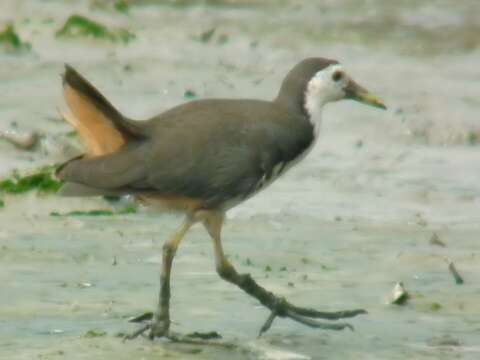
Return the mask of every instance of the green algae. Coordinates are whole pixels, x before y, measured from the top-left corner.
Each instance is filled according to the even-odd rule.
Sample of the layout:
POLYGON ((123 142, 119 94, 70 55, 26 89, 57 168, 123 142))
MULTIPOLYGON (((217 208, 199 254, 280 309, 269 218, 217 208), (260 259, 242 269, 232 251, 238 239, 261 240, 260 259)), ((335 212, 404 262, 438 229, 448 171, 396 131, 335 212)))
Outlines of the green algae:
POLYGON ((55 211, 50 213, 50 216, 58 217, 63 216, 105 216, 124 215, 133 214, 137 212, 137 208, 134 206, 128 206, 118 211, 114 211, 106 209, 98 209, 83 211, 77 210, 68 212, 63 214, 55 211))
POLYGON ((122 14, 128 14, 130 10, 132 3, 131 1, 127 0, 103 1, 105 0, 91 0, 90 4, 90 8, 96 10, 100 10, 112 12, 115 11, 122 14))
POLYGON ((114 215, 114 212, 110 210, 98 209, 94 209, 96 210, 81 211, 77 210, 68 212, 63 214, 56 211, 50 213, 50 216, 58 217, 61 216, 110 216, 114 215))
POLYGON ((436 312, 442 309, 442 305, 436 302, 430 303, 428 307, 430 311, 435 312, 436 312))
POLYGON ((11 178, 8 178, 0 181, 0 192, 11 194, 21 194, 35 190, 41 193, 56 193, 63 183, 54 178, 53 169, 52 167, 46 167, 41 169, 37 172, 26 176, 20 176, 18 173, 14 173, 11 178))
POLYGON ((8 24, 4 30, 0 32, 0 43, 6 50, 11 51, 29 50, 32 46, 27 42, 22 41, 20 37, 14 28, 13 24, 8 24))
POLYGON ((117 11, 125 14, 129 12, 130 8, 130 6, 128 2, 124 0, 117 0, 114 4, 114 9, 117 10, 117 11))
POLYGON ((184 98, 187 99, 195 99, 197 96, 196 92, 190 89, 186 89, 188 90, 185 90, 184 94, 184 98))
POLYGON ((114 42, 120 42, 127 43, 135 39, 135 35, 129 31, 123 28, 111 29, 107 28, 106 26, 81 15, 75 14, 69 17, 61 29, 56 32, 56 36, 59 38, 91 38, 101 40, 106 40, 114 42))
POLYGON ((277 6, 284 1, 277 0, 274 2, 268 1, 264 1, 260 2, 253 0, 245 0, 241 1, 235 0, 204 0, 200 1, 194 0, 166 0, 162 1, 148 0, 137 0, 137 3, 143 4, 167 6, 180 9, 198 6, 216 8, 235 8, 239 9, 246 8, 259 8, 263 7, 268 6, 269 3, 273 3, 277 6))

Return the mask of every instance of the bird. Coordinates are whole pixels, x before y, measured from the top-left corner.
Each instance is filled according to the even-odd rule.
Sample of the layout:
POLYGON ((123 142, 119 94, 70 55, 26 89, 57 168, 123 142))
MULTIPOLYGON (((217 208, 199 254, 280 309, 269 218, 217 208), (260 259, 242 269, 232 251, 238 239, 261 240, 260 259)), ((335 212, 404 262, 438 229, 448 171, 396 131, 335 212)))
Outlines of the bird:
POLYGON ((216 98, 193 100, 174 107, 146 120, 134 120, 123 115, 85 78, 67 63, 63 75, 63 95, 68 108, 62 115, 73 127, 84 145, 85 153, 61 164, 56 171, 56 176, 64 182, 60 192, 61 196, 97 196, 130 195, 143 204, 183 214, 184 220, 174 234, 163 244, 158 307, 149 320, 126 338, 131 339, 144 334, 151 339, 170 336, 170 278, 173 260, 179 246, 189 229, 196 223, 202 223, 213 242, 216 271, 221 278, 235 285, 257 300, 271 312, 260 330, 260 334, 266 332, 277 317, 287 318, 310 327, 331 330, 354 329, 349 323, 324 321, 317 319, 335 320, 353 317, 367 312, 361 309, 326 312, 297 306, 261 286, 248 274, 239 273, 227 257, 222 246, 221 231, 228 211, 261 191, 303 159, 310 151, 318 138, 324 105, 344 99, 350 99, 381 109, 387 109, 383 102, 353 80, 338 61, 320 57, 311 57, 301 61, 288 72, 273 100, 237 99, 216 98))

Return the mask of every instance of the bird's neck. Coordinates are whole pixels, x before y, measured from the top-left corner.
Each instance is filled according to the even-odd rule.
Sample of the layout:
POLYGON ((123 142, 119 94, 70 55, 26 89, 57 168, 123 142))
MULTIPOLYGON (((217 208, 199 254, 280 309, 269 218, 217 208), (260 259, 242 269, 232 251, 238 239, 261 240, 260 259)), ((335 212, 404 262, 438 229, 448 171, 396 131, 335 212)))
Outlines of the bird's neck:
POLYGON ((304 105, 305 111, 309 121, 313 125, 314 129, 315 138, 317 138, 320 130, 322 118, 322 113, 324 105, 329 101, 320 97, 322 96, 312 97, 306 96, 304 105))
POLYGON ((296 114, 307 119, 313 125, 315 137, 319 134, 322 116, 323 106, 331 100, 318 87, 310 86, 302 92, 293 92, 297 95, 293 95, 282 86, 281 90, 273 102, 281 105, 281 106, 285 107, 294 114, 296 114))
POLYGON ((310 115, 308 118, 309 121, 312 125, 314 129, 314 133, 315 139, 317 139, 319 135, 322 121, 322 118, 321 111, 320 111, 314 115, 310 115))

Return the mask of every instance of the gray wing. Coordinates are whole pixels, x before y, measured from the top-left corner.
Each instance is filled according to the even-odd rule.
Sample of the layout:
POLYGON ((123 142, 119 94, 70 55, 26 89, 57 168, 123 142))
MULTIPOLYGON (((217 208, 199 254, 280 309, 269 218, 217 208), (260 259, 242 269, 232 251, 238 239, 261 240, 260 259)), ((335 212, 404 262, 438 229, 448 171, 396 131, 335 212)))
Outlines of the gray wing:
POLYGON ((148 161, 148 176, 145 181, 132 186, 153 189, 159 192, 203 199, 205 207, 216 207, 231 199, 244 199, 253 193, 262 179, 268 180, 272 175, 274 167, 278 164, 285 164, 292 160, 306 149, 313 139, 313 130, 308 120, 293 118, 287 112, 275 108, 271 102, 227 100, 206 100, 187 104, 167 114, 167 123, 159 117, 155 135, 156 140, 148 161))

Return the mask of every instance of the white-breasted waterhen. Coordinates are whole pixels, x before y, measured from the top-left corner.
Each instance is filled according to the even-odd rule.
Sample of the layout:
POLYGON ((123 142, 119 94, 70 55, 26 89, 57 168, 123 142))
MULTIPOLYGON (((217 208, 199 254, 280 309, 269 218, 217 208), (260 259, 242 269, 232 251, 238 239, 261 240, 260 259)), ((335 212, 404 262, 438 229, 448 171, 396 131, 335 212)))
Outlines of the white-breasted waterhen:
POLYGON ((307 154, 317 139, 322 107, 327 103, 350 98, 385 110, 382 102, 352 80, 337 61, 323 58, 307 58, 292 68, 284 79, 277 96, 271 101, 244 99, 209 99, 192 101, 173 108, 145 121, 136 121, 126 118, 110 104, 106 98, 68 64, 63 77, 64 96, 70 112, 64 114, 66 120, 74 126, 86 148, 86 154, 63 164, 57 171, 58 177, 65 181, 61 194, 68 196, 132 195, 146 203, 159 203, 167 208, 185 213, 185 220, 176 233, 163 245, 163 261, 161 269, 159 305, 153 320, 129 337, 134 337, 149 330, 149 338, 168 336, 170 324, 169 304, 170 296, 170 276, 173 258, 182 239, 192 225, 201 221, 213 240, 217 271, 221 278, 238 286, 270 310, 271 314, 261 329, 261 333, 268 330, 276 316, 286 317, 312 327, 339 330, 351 326, 347 323, 321 322, 313 318, 334 320, 356 316, 366 312, 360 309, 335 312, 322 312, 295 306, 261 287, 247 274, 239 274, 225 256, 221 241, 221 231, 226 212, 255 194, 284 173, 307 154))

